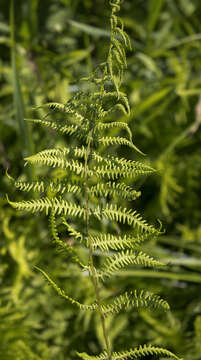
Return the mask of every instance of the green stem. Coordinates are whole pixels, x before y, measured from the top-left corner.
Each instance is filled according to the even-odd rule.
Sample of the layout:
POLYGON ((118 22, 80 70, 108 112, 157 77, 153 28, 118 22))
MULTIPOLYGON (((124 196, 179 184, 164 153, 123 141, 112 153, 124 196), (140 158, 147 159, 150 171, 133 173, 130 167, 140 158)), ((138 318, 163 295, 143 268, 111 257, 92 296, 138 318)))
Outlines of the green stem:
POLYGON ((92 137, 92 132, 90 132, 85 160, 85 180, 86 202, 86 230, 89 247, 89 255, 91 272, 92 280, 94 286, 98 308, 100 314, 103 333, 104 338, 106 347, 106 349, 108 356, 108 360, 111 360, 111 353, 109 341, 105 324, 105 320, 104 315, 101 304, 100 292, 99 289, 98 280, 96 276, 96 273, 93 258, 93 246, 90 240, 89 233, 89 226, 90 228, 89 219, 89 203, 88 182, 88 159, 90 152, 90 148, 92 137))

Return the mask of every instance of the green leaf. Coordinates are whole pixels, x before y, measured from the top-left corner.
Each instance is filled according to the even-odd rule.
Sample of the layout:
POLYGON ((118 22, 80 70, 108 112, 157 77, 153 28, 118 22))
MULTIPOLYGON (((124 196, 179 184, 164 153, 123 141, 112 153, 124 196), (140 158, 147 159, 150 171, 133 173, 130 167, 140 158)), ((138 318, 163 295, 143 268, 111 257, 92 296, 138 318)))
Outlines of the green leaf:
POLYGON ((139 104, 140 105, 136 104, 135 108, 130 111, 132 112, 130 113, 135 114, 135 116, 138 116, 149 109, 154 105, 167 96, 167 94, 171 91, 171 87, 167 87, 154 93, 144 100, 139 103, 139 104))
POLYGON ((72 20, 68 20, 68 23, 72 26, 86 33, 95 37, 102 37, 100 36, 106 37, 110 37, 110 32, 103 29, 102 29, 89 25, 76 21, 72 20))
POLYGON ((163 6, 165 1, 163 0, 150 0, 149 3, 149 9, 148 26, 148 31, 152 32, 156 26, 158 20, 160 16, 160 14, 162 7, 163 6))

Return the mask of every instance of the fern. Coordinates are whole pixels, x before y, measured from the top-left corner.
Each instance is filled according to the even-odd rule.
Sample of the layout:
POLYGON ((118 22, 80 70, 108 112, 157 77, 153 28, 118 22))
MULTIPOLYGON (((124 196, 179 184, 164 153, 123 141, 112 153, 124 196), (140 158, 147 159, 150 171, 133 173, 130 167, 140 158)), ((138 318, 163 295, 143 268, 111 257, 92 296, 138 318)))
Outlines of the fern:
POLYGON ((93 84, 92 90, 87 92, 79 91, 65 104, 55 103, 44 104, 43 108, 48 110, 47 115, 42 119, 26 119, 35 123, 40 124, 72 137, 79 141, 79 146, 72 146, 60 148, 47 149, 25 159, 27 164, 38 164, 66 170, 66 180, 39 180, 35 182, 26 182, 16 181, 8 175, 18 189, 25 191, 33 190, 44 193, 43 197, 27 201, 15 202, 8 199, 8 203, 18 210, 34 213, 43 211, 50 216, 50 228, 54 242, 71 257, 74 262, 91 276, 95 295, 95 303, 85 305, 64 292, 43 269, 37 268, 58 294, 73 305, 82 310, 99 312, 105 345, 105 351, 97 356, 90 356, 84 353, 78 355, 84 360, 92 359, 136 359, 150 355, 166 356, 177 359, 179 358, 167 350, 148 345, 122 352, 114 352, 111 347, 105 321, 106 314, 113 313, 132 307, 138 308, 143 307, 154 309, 169 310, 169 304, 158 296, 143 290, 135 289, 116 297, 112 303, 109 299, 102 299, 100 293, 101 281, 113 276, 122 268, 129 265, 150 267, 163 266, 162 262, 138 250, 139 244, 151 237, 159 235, 161 231, 150 224, 135 210, 124 207, 121 203, 122 199, 134 201, 141 193, 122 181, 126 178, 131 179, 152 173, 154 170, 147 164, 118 157, 107 153, 112 145, 118 146, 125 145, 136 151, 141 152, 132 142, 132 133, 127 123, 119 122, 108 122, 107 117, 119 108, 126 114, 130 113, 129 103, 126 95, 120 91, 123 75, 127 66, 126 55, 126 49, 130 49, 130 40, 124 29, 123 24, 117 13, 120 9, 120 0, 110 0, 111 12, 111 36, 109 50, 106 61, 96 67, 89 77, 81 80, 88 80, 88 87, 93 84), (63 226, 75 241, 86 247, 89 255, 88 264, 83 264, 77 253, 76 248, 65 243, 60 237, 60 233, 57 222, 63 226), (131 235, 121 233, 117 235, 108 231, 104 233, 97 232, 97 222, 101 223, 107 219, 109 229, 113 229, 113 224, 125 224, 132 229, 131 235), (111 251, 101 266, 95 266, 94 259, 94 251, 98 248, 102 251, 111 251), (116 127, 126 132, 126 137, 109 135, 104 133, 107 129, 116 127), (62 113, 62 121, 48 120, 48 115, 62 113), (71 226, 71 218, 75 219, 71 226), (75 202, 75 196, 80 200, 75 202), (78 183, 74 183, 76 177, 78 183))

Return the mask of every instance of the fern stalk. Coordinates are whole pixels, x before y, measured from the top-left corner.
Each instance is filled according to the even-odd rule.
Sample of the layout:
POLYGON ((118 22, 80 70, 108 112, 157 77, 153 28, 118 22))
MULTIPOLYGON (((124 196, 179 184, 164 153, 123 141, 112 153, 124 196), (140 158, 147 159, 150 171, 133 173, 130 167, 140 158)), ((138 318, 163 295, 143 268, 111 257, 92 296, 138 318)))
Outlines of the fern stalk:
POLYGON ((91 275, 94 288, 96 296, 96 298, 98 306, 98 310, 100 315, 104 339, 108 356, 108 360, 111 360, 111 351, 110 347, 109 340, 105 323, 105 319, 104 314, 102 308, 102 304, 100 296, 98 280, 96 274, 96 272, 93 259, 93 253, 94 251, 92 242, 90 236, 90 227, 89 206, 89 197, 88 176, 88 165, 89 161, 88 160, 91 149, 91 141, 93 133, 92 134, 92 130, 89 134, 88 140, 88 144, 85 159, 85 193, 86 215, 86 230, 87 238, 89 239, 88 243, 89 249, 89 255, 90 261, 91 275))

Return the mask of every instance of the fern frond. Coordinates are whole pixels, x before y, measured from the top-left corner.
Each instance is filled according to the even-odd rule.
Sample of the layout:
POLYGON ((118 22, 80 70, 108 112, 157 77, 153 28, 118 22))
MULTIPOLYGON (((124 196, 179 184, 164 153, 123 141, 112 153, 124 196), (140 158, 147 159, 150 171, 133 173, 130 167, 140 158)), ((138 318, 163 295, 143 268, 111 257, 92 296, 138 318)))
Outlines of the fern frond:
POLYGON ((65 157, 67 155, 71 152, 71 149, 68 147, 64 147, 62 148, 51 148, 43 150, 38 153, 26 158, 25 159, 25 160, 30 161, 41 158, 51 156, 65 157))
MULTIPOLYGON (((83 264, 80 259, 75 249, 70 245, 60 239, 57 231, 55 215, 54 210, 52 210, 50 216, 50 225, 51 231, 53 238, 54 242, 63 250, 67 251, 71 256, 72 260, 76 263, 83 269, 89 268, 83 264)), ((67 225, 67 223, 63 221, 64 224, 67 225)), ((75 234, 78 235, 78 234, 79 233, 75 234)), ((75 237, 78 238, 78 237, 79 236, 75 237)))
POLYGON ((59 295, 67 300, 72 304, 77 306, 78 307, 82 310, 90 310, 92 311, 96 309, 97 308, 97 304, 87 305, 81 303, 77 301, 69 296, 60 288, 59 287, 49 276, 46 272, 37 266, 35 266, 35 270, 36 268, 45 278, 48 282, 55 290, 58 294, 59 295))
POLYGON ((64 104, 56 102, 48 102, 50 103, 46 103, 38 106, 34 108, 35 110, 38 109, 43 108, 47 108, 51 110, 59 111, 64 112, 65 106, 64 104))
MULTIPOLYGON (((53 155, 49 155, 53 152, 52 150, 48 152, 46 150, 35 155, 25 158, 26 161, 31 163, 34 164, 38 164, 50 166, 54 168, 57 167, 63 169, 68 169, 73 172, 74 172, 78 175, 84 177, 84 173, 85 169, 83 165, 77 160, 73 160, 73 159, 70 161, 65 159, 64 156, 64 152, 63 152, 59 150, 53 155)), ((93 177, 94 173, 92 170, 88 170, 89 174, 93 177)))
POLYGON ((152 171, 153 170, 145 169, 140 169, 136 168, 136 169, 131 167, 127 168, 126 166, 123 166, 116 164, 109 165, 105 164, 107 165, 101 165, 96 167, 94 174, 95 175, 102 178, 106 178, 109 180, 114 180, 120 178, 127 178, 131 177, 134 179, 141 176, 149 175, 152 171))
POLYGON ((27 201, 17 202, 13 202, 8 199, 7 200, 10 205, 18 210, 22 211, 26 211, 34 213, 40 211, 40 212, 45 211, 47 216, 51 209, 54 209, 55 214, 59 215, 61 214, 78 217, 82 217, 84 220, 86 217, 86 213, 85 208, 82 207, 73 203, 67 201, 63 199, 58 200, 60 199, 54 198, 50 199, 46 197, 40 199, 27 201))
MULTIPOLYGON (((57 231, 55 215, 54 210, 51 211, 50 220, 50 226, 52 235, 55 242, 60 248, 68 252, 71 256, 72 260, 76 263, 83 269, 89 268, 83 264, 80 259, 75 249, 70 245, 64 242, 60 239, 57 231)), ((74 235, 76 234, 75 238, 80 238, 81 235, 81 233, 79 237, 77 232, 74 231, 74 235)), ((66 221, 63 221, 64 224, 67 225, 66 221)))
POLYGON ((134 200, 140 196, 141 194, 141 192, 133 189, 129 186, 123 183, 108 182, 106 183, 99 183, 96 185, 92 186, 89 190, 90 194, 98 196, 102 196, 107 197, 108 195, 113 196, 119 196, 123 198, 124 199, 130 200, 134 200))
POLYGON ((57 123, 53 121, 50 121, 38 119, 27 119, 27 118, 24 120, 31 122, 37 123, 50 128, 56 131, 60 132, 64 134, 72 135, 78 130, 78 126, 73 124, 71 125, 60 125, 57 123))
POLYGON ((144 236, 140 237, 139 235, 135 237, 125 235, 123 236, 117 236, 110 234, 101 234, 98 236, 90 236, 90 241, 93 245, 94 249, 99 248, 103 251, 107 251, 111 249, 114 250, 123 250, 126 248, 132 248, 137 247, 140 243, 144 241, 144 236))
POLYGON ((50 226, 52 235, 55 242, 57 244, 61 247, 66 249, 66 245, 59 237, 56 225, 55 216, 54 210, 52 210, 50 216, 50 226))
POLYGON ((124 158, 119 158, 116 156, 109 156, 108 154, 107 159, 111 161, 111 163, 115 164, 119 164, 119 166, 123 167, 128 170, 130 169, 143 170, 148 172, 146 173, 150 173, 156 171, 150 166, 144 163, 138 161, 128 160, 124 158))
POLYGON ((82 147, 69 148, 71 147, 53 148, 43 150, 38 153, 27 158, 25 158, 25 160, 32 161, 34 161, 36 157, 36 159, 42 158, 50 156, 55 156, 64 158, 68 155, 70 154, 80 158, 84 158, 86 154, 86 147, 84 146, 80 146, 82 147))
POLYGON ((46 187, 44 181, 28 182, 18 181, 14 181, 14 184, 16 188, 22 191, 24 191, 28 192, 32 190, 40 192, 44 192, 46 187))
POLYGON ((124 30, 123 32, 123 29, 119 27, 116 27, 116 30, 115 28, 117 35, 121 36, 122 40, 123 40, 126 47, 130 50, 132 50, 132 48, 129 36, 127 34, 124 30))
MULTIPOLYGON (((157 295, 154 294, 150 292, 142 290, 136 290, 132 291, 126 292, 125 293, 115 298, 115 299, 111 304, 107 304, 103 303, 101 306, 102 309, 105 317, 107 315, 110 313, 119 313, 122 309, 125 310, 132 308, 146 308, 156 310, 161 310, 166 311, 170 310, 169 304, 164 300, 157 295)), ((94 308, 99 305, 96 304, 91 304, 95 307, 94 308)))
POLYGON ((119 166, 118 165, 114 166, 103 165, 101 166, 97 166, 95 171, 95 168, 94 171, 94 175, 98 175, 97 176, 102 178, 106 178, 109 180, 114 180, 120 178, 127 178, 131 177, 134 179, 140 176, 144 176, 149 174, 153 171, 141 169, 128 168, 119 166))
POLYGON ((136 161, 128 160, 124 158, 120 158, 112 156, 106 155, 108 156, 102 156, 98 154, 95 152, 93 152, 92 155, 95 161, 100 164, 102 163, 108 165, 108 169, 114 169, 118 174, 118 170, 120 173, 124 171, 129 173, 130 175, 128 176, 131 176, 131 172, 135 172, 133 171, 140 172, 143 174, 149 174, 155 171, 153 168, 148 165, 147 164, 136 161))
MULTIPOLYGON (((165 349, 157 347, 150 345, 143 345, 127 351, 119 352, 115 352, 112 354, 112 358, 115 360, 120 360, 135 359, 139 359, 139 358, 151 355, 158 356, 166 356, 173 359, 178 360, 183 360, 179 358, 176 355, 169 351, 165 349)), ((99 358, 102 359, 104 358, 99 358)))
POLYGON ((40 180, 42 181, 28 182, 18 181, 14 181, 14 184, 17 189, 28 192, 32 190, 35 191, 40 192, 44 192, 48 190, 48 189, 52 192, 56 193, 58 192, 61 194, 67 193, 76 194, 80 194, 82 190, 80 186, 72 184, 67 183, 69 182, 62 181, 56 180, 58 181, 52 181, 44 180, 46 181, 40 180))
POLYGON ((152 225, 148 225, 145 220, 142 219, 141 215, 137 213, 137 211, 128 210, 127 208, 123 208, 119 207, 115 204, 116 205, 110 204, 106 204, 106 207, 101 209, 98 206, 94 211, 94 215, 98 217, 101 217, 101 215, 113 221, 116 221, 124 224, 126 223, 131 226, 135 227, 141 232, 157 234, 158 232, 152 225))
POLYGON ((165 264, 159 261, 154 259, 148 255, 141 252, 137 253, 132 250, 127 250, 125 251, 119 252, 107 258, 102 268, 102 277, 107 276, 111 276, 118 271, 126 266, 133 264, 134 265, 141 265, 145 267, 165 266, 165 264))
MULTIPOLYGON (((113 352, 112 355, 112 360, 120 360, 135 359, 139 359, 146 356, 152 355, 159 356, 161 355, 166 357, 166 356, 172 359, 177 360, 184 360, 182 359, 177 357, 176 355, 169 351, 165 349, 157 347, 150 345, 140 345, 140 346, 133 349, 131 349, 127 351, 117 352, 113 352)), ((78 353, 76 354, 84 360, 108 360, 108 355, 105 351, 97 356, 91 356, 85 353, 78 353)))
MULTIPOLYGON (((124 106, 126 114, 129 115, 130 113, 130 108, 129 103, 127 97, 125 93, 119 91, 119 88, 118 91, 111 91, 109 92, 105 91, 101 94, 103 103, 104 103, 105 100, 107 102, 111 100, 111 101, 117 103, 111 107, 118 105, 118 103, 122 104, 122 106, 124 106)), ((113 75, 113 71, 112 58, 110 60, 109 66, 112 66, 110 70, 111 71, 113 75)), ((110 74, 112 81, 114 78, 114 76, 110 74)), ((93 94, 95 95, 95 96, 99 94, 97 93, 93 94)), ((117 86, 118 88, 118 85, 117 86)))
POLYGON ((78 122, 79 125, 83 120, 85 118, 79 113, 76 111, 71 107, 66 104, 59 103, 55 102, 50 102, 45 104, 44 104, 37 107, 35 108, 38 109, 43 108, 47 108, 52 111, 56 111, 60 112, 74 115, 74 116, 78 122))
POLYGON ((169 304, 164 300, 158 296, 154 294, 147 291, 141 290, 136 290, 128 292, 127 292, 115 298, 115 300, 110 304, 104 304, 102 307, 103 310, 105 315, 109 313, 117 313, 123 309, 126 309, 134 307, 137 308, 145 308, 157 310, 162 310, 166 311, 170 309, 169 304))
POLYGON ((116 145, 125 145, 133 149, 142 154, 143 154, 132 142, 125 138, 121 137, 117 136, 119 137, 105 137, 99 138, 99 143, 105 145, 103 146, 116 145))
POLYGON ((125 111, 126 111, 128 116, 130 115, 130 106, 126 95, 122 94, 124 95, 120 95, 118 99, 118 102, 122 104, 123 107, 124 105, 125 111))
POLYGON ((98 125, 97 125, 99 129, 110 129, 116 127, 122 128, 123 129, 127 131, 129 138, 129 139, 132 143, 132 133, 128 125, 126 124, 128 123, 122 122, 110 122, 106 123, 107 122, 103 123, 98 123, 98 125))

